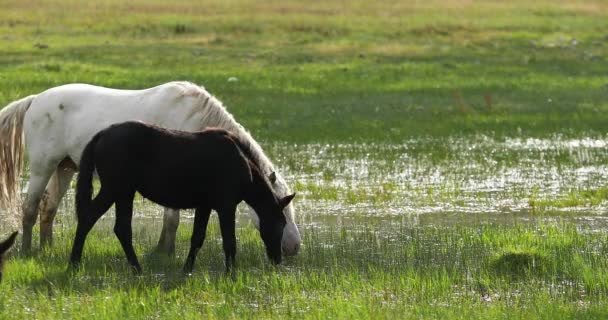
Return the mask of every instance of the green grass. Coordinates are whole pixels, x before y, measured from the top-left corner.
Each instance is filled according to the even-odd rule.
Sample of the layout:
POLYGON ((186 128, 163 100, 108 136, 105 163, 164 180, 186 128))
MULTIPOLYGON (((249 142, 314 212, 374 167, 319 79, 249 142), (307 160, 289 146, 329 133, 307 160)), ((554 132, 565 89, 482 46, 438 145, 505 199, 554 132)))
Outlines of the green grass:
MULTIPOLYGON (((482 319, 604 319, 608 316, 607 235, 605 222, 608 109, 608 5, 601 1, 474 1, 325 1, 321 2, 273 1, 184 1, 173 4, 158 0, 117 1, 1 1, 0 6, 0 107, 26 95, 74 81, 121 88, 145 88, 178 79, 201 84, 218 97, 263 146, 297 192, 297 219, 303 235, 303 251, 277 268, 269 265, 257 232, 240 217, 236 274, 224 275, 222 247, 215 220, 191 276, 180 272, 189 244, 191 220, 182 218, 176 258, 151 254, 159 234, 158 210, 138 203, 134 239, 145 274, 133 276, 107 221, 95 227, 86 244, 83 269, 74 273, 65 272, 75 225, 71 198, 61 207, 54 248, 25 256, 14 249, 0 288, 0 319, 9 318, 134 318, 413 318, 482 319)), ((0 220, 0 231, 4 236, 12 227, 0 220)))
POLYGON ((530 202, 530 206, 537 209, 553 206, 553 207, 564 208, 580 206, 595 206, 603 204, 608 200, 608 188, 604 187, 599 187, 601 188, 594 189, 574 190, 556 199, 555 198, 551 199, 548 198, 544 199, 539 199, 535 196, 531 197, 530 202))
MULTIPOLYGON (((402 224, 339 227, 306 227, 304 249, 298 257, 287 259, 283 266, 273 267, 267 262, 257 235, 249 224, 239 228, 238 267, 233 275, 224 274, 217 225, 213 223, 210 229, 211 238, 201 250, 193 275, 183 275, 179 270, 186 254, 188 227, 181 228, 177 257, 173 259, 148 253, 142 258, 143 276, 133 276, 120 247, 108 226, 96 228, 86 245, 83 269, 75 273, 65 272, 71 232, 61 233, 56 247, 29 258, 19 256, 9 261, 6 270, 8 276, 0 291, 4 297, 0 311, 2 317, 81 318, 88 314, 110 319, 118 317, 141 318, 194 317, 201 314, 211 318, 279 317, 409 317, 500 318, 504 317, 530 319, 602 317, 606 316, 606 295, 608 288, 605 235, 583 232, 567 224, 505 227, 498 226, 452 227, 419 227, 402 224)), ((151 249, 155 235, 141 226, 135 236, 140 256, 151 249)))
POLYGON ((338 141, 398 142, 407 137, 425 135, 443 135, 484 132, 500 136, 517 134, 543 136, 557 132, 572 135, 579 131, 604 132, 608 111, 606 100, 608 77, 605 72, 607 9, 602 2, 578 2, 560 5, 544 2, 532 5, 527 2, 461 4, 456 2, 426 4, 398 4, 356 1, 345 8, 337 2, 310 4, 264 2, 260 4, 246 1, 208 4, 187 3, 170 7, 159 1, 135 1, 128 5, 108 0, 95 5, 67 1, 52 1, 30 7, 22 2, 5 2, 0 9, 2 52, 0 59, 0 104, 67 82, 87 82, 111 87, 142 88, 177 79, 184 79, 202 84, 224 101, 241 122, 261 139, 303 142, 338 141), (236 77, 238 82, 228 82, 229 77, 236 77))

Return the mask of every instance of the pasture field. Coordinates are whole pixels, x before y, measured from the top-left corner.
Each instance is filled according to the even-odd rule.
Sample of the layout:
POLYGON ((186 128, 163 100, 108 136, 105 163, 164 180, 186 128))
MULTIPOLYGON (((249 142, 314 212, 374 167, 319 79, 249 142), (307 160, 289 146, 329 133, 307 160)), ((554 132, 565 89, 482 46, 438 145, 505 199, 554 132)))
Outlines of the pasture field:
MULTIPOLYGON (((216 216, 210 222, 208 237, 190 276, 181 273, 191 234, 192 212, 183 212, 175 258, 153 253, 162 223, 161 208, 138 198, 133 239, 144 273, 134 277, 112 232, 113 214, 109 212, 89 234, 83 257, 84 269, 69 274, 66 270, 75 228, 73 197, 70 193, 59 210, 54 247, 26 256, 14 247, 0 289, 0 319, 53 319, 250 318, 585 319, 608 318, 608 4, 604 1, 418 1, 244 1, 121 1, 0 1, 0 105, 60 84, 78 82, 121 88, 143 88, 174 80, 187 80, 202 85, 219 98, 260 143, 298 194, 295 200, 297 219, 303 238, 302 252, 275 268, 266 259, 260 238, 242 209, 237 220, 237 271, 224 275, 221 242, 216 216)), ((7 217, 0 217, 0 233, 2 237, 14 228, 7 217)))

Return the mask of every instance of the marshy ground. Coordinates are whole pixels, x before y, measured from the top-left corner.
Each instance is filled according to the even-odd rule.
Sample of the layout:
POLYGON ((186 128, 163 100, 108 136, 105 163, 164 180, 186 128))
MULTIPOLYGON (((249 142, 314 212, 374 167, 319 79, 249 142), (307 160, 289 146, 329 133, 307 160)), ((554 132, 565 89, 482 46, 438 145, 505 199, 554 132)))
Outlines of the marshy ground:
MULTIPOLYGON (((0 289, 0 318, 242 318, 252 316, 267 318, 409 318, 504 319, 606 318, 608 303, 608 78, 606 64, 608 49, 608 6, 599 0, 562 3, 513 1, 508 3, 453 1, 395 4, 389 1, 309 4, 246 1, 168 4, 160 1, 103 1, 89 4, 59 0, 41 4, 22 1, 0 3, 0 105, 63 83, 82 82, 121 88, 142 88, 173 80, 187 80, 203 85, 222 100, 239 121, 253 133, 298 194, 294 204, 303 238, 302 252, 275 268, 267 261, 260 239, 243 209, 237 220, 237 271, 231 277, 223 274, 223 254, 216 217, 211 220, 208 239, 198 256, 193 275, 180 273, 190 241, 192 212, 183 212, 175 258, 153 253, 162 223, 161 208, 140 198, 135 208, 134 241, 145 273, 133 276, 111 228, 114 219, 110 212, 94 228, 85 246, 83 270, 71 274, 65 272, 75 227, 72 193, 63 202, 55 229, 55 246, 28 257, 14 249, 0 289)), ((0 222, 0 234, 6 235, 13 226, 0 222)))

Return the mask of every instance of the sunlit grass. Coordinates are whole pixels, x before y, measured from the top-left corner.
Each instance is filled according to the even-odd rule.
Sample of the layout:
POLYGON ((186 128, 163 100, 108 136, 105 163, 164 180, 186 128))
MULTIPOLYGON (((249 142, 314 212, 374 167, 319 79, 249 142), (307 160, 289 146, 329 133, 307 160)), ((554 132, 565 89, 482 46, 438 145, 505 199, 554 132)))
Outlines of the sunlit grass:
POLYGON ((141 1, 125 4, 109 0, 91 4, 69 1, 53 1, 35 5, 36 10, 25 13, 28 3, 10 2, 0 5, 0 34, 4 34, 0 59, 0 105, 47 88, 69 82, 87 82, 110 87, 142 88, 177 79, 193 81, 205 86, 222 100, 245 126, 262 140, 298 142, 381 141, 399 142, 412 136, 484 133, 502 137, 517 134, 541 136, 557 132, 571 136, 582 130, 597 133, 604 132, 608 107, 605 100, 607 79, 602 56, 606 55, 608 44, 602 31, 608 26, 603 2, 578 2, 556 5, 551 2, 531 3, 470 3, 458 1, 427 3, 356 2, 346 7, 336 2, 309 4, 242 1, 168 4, 155 1, 141 1))
POLYGON ((145 240, 157 236, 141 229, 136 235, 137 249, 144 269, 143 276, 135 276, 130 271, 118 242, 108 227, 99 226, 89 238, 85 249, 83 270, 73 273, 65 272, 71 232, 60 235, 56 248, 27 259, 17 254, 8 263, 6 281, 0 288, 4 298, 0 313, 4 316, 58 318, 94 314, 102 318, 129 317, 142 318, 204 315, 208 317, 230 317, 259 316, 265 317, 302 316, 306 318, 355 315, 368 317, 380 312, 381 316, 416 313, 428 316, 444 313, 462 317, 473 309, 481 308, 486 310, 473 317, 496 316, 506 311, 516 318, 545 317, 561 310, 563 316, 582 317, 591 316, 607 305, 603 298, 608 290, 608 281, 602 276, 608 268, 603 257, 606 251, 604 234, 585 233, 567 224, 503 227, 499 226, 480 226, 426 227, 396 223, 366 226, 304 227, 304 251, 296 258, 289 258, 282 266, 274 267, 266 260, 256 231, 247 223, 239 229, 238 268, 234 275, 224 275, 217 224, 213 221, 209 238, 200 254, 193 275, 183 275, 179 270, 187 249, 189 224, 181 226, 177 257, 173 259, 149 253, 152 243, 145 240), (517 311, 523 306, 543 312, 539 313, 517 311))
MULTIPOLYGON (((189 244, 191 213, 183 213, 175 258, 152 254, 160 231, 159 208, 137 202, 134 241, 144 274, 133 276, 111 229, 111 214, 92 231, 85 248, 83 270, 71 273, 65 272, 74 230, 73 200, 70 194, 57 219, 55 247, 26 256, 14 249, 0 288, 0 318, 89 319, 212 318, 299 318, 606 319, 608 275, 605 223, 608 104, 606 70, 608 7, 603 1, 572 1, 557 4, 552 1, 357 1, 290 2, 237 0, 171 3, 159 0, 43 1, 21 0, 0 2, 0 107, 18 98, 69 82, 83 82, 112 87, 139 89, 174 80, 187 80, 203 85, 218 97, 263 146, 297 192, 297 219, 304 239, 303 251, 277 268, 269 264, 257 233, 244 217, 239 218, 237 270, 233 276, 224 275, 223 254, 215 219, 191 276, 180 273, 189 244)), ((4 235, 12 227, 2 220, 0 230, 4 235)))

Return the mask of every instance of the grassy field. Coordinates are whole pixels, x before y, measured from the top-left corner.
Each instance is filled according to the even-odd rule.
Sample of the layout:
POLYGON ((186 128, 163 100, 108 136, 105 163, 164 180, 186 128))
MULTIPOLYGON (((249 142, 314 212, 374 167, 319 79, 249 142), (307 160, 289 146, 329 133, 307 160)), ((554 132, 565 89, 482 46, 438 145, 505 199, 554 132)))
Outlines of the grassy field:
MULTIPOLYGON (((174 80, 188 80, 204 86, 224 102, 230 111, 257 138, 297 192, 296 207, 304 244, 301 254, 274 268, 265 258, 261 241, 245 214, 239 214, 237 272, 225 276, 218 225, 214 218, 192 275, 180 273, 189 244, 192 213, 185 212, 179 232, 176 258, 151 253, 160 232, 160 208, 147 202, 137 202, 134 236, 144 274, 132 276, 118 242, 111 231, 111 213, 95 227, 84 250, 84 269, 73 274, 65 272, 74 229, 73 198, 69 196, 60 209, 55 247, 26 256, 14 249, 0 288, 0 318, 134 318, 373 318, 526 319, 605 319, 608 315, 608 133, 608 3, 601 1, 508 1, 435 1, 413 2, 335 0, 312 3, 289 1, 184 1, 174 4, 156 0, 118 1, 0 1, 0 105, 63 83, 82 82, 121 88, 143 88, 174 80)), ((12 226, 0 221, 0 235, 8 234, 12 226)))

